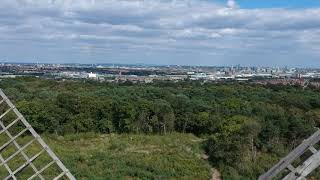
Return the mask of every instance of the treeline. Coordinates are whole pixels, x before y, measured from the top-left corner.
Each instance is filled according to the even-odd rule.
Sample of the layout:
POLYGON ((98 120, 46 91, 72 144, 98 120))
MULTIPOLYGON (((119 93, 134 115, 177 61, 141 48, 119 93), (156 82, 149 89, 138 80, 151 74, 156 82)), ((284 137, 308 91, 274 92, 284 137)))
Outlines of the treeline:
POLYGON ((212 163, 216 167, 222 172, 224 178, 229 179, 243 178, 254 179, 294 147, 300 143, 302 139, 310 135, 320 123, 320 93, 316 90, 298 88, 300 87, 266 85, 268 86, 234 83, 215 83, 183 82, 178 83, 166 82, 157 82, 153 84, 133 84, 129 83, 117 84, 100 83, 89 81, 69 81, 63 82, 34 78, 20 78, 0 81, 0 87, 8 94, 35 129, 41 133, 50 133, 63 134, 88 132, 107 133, 130 133, 165 134, 173 132, 192 133, 200 136, 207 137, 208 141, 204 145, 212 163))

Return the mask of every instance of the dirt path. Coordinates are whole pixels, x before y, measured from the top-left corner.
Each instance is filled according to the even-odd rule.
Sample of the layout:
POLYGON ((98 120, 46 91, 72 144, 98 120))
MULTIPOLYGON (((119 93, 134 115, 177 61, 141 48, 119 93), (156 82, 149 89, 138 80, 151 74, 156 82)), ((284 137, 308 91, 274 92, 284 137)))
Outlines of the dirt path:
POLYGON ((212 177, 211 180, 221 180, 221 175, 219 171, 217 169, 213 168, 211 169, 212 173, 212 177))

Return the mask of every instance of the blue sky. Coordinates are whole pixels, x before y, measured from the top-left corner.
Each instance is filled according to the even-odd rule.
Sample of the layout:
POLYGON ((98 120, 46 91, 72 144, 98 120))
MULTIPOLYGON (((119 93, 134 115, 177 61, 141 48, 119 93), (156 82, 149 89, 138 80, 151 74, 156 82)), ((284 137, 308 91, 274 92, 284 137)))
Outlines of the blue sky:
POLYGON ((54 0, 1 0, 0 7, 0 61, 5 62, 88 63, 134 63, 157 64, 210 65, 232 65, 236 64, 247 65, 289 66, 320 67, 320 1, 315 0, 176 0, 54 0))
POLYGON ((320 7, 320 1, 318 0, 238 0, 237 3, 243 8, 309 8, 320 7))

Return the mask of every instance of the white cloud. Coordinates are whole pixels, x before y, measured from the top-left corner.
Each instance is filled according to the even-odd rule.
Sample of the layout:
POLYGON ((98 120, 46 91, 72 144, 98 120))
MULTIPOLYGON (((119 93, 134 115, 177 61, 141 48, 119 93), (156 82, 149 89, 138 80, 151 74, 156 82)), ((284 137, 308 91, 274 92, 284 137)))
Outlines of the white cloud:
POLYGON ((79 61, 86 61, 88 57, 81 57, 83 47, 90 47, 91 59, 102 60, 110 57, 117 59, 116 54, 122 53, 122 59, 143 59, 145 51, 153 51, 155 60, 149 63, 154 63, 165 57, 180 62, 175 58, 182 52, 186 54, 185 63, 197 63, 191 58, 201 54, 207 54, 211 56, 202 56, 204 63, 213 64, 217 63, 219 59, 230 59, 230 62, 238 63, 241 59, 257 58, 260 53, 265 57, 275 58, 278 51, 293 52, 289 59, 296 59, 295 53, 305 54, 315 58, 320 54, 314 53, 310 49, 319 49, 320 42, 316 39, 320 39, 320 9, 316 8, 310 9, 241 9, 234 0, 229 0, 226 6, 210 3, 205 1, 189 0, 178 1, 170 0, 151 0, 145 1, 135 0, 28 0, 2 0, 0 7, 0 54, 9 58, 23 58, 25 54, 19 53, 19 49, 8 51, 5 47, 15 47, 22 43, 29 45, 30 52, 43 53, 42 57, 60 58, 55 53, 60 50, 67 58, 79 58, 79 61), (103 47, 109 51, 105 55, 102 51, 103 47), (95 54, 95 49, 100 50, 95 54), (55 49, 54 53, 49 49, 55 49), (214 63, 211 59, 217 59, 214 63), (129 53, 134 51, 134 55, 129 53))
POLYGON ((236 8, 238 6, 235 0, 228 0, 227 4, 229 8, 236 8))

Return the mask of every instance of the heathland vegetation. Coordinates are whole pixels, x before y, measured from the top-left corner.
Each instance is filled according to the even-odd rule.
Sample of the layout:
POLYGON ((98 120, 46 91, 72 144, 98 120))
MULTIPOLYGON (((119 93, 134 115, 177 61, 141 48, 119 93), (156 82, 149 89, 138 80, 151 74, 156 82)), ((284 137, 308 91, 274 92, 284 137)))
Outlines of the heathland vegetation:
POLYGON ((200 160, 198 156, 205 152, 209 157, 210 165, 220 171, 223 179, 254 179, 270 167, 306 137, 313 133, 320 123, 320 94, 317 89, 275 85, 257 85, 246 83, 216 83, 182 82, 178 83, 166 82, 156 82, 152 84, 136 84, 126 83, 116 84, 87 81, 59 81, 35 78, 19 78, 0 81, 0 86, 14 102, 27 119, 39 133, 46 134, 54 148, 69 164, 73 172, 80 177, 91 179, 101 176, 124 177, 157 178, 180 177, 205 179, 209 177, 210 167, 206 161, 200 160), (67 148, 66 152, 77 145, 82 148, 71 155, 62 151, 67 148), (84 133, 96 134, 88 137, 84 133))
MULTIPOLYGON (((201 147, 203 140, 191 134, 181 134, 173 133, 165 136, 153 135, 123 134, 107 134, 87 133, 85 134, 73 134, 61 136, 53 135, 43 135, 45 140, 48 144, 56 153, 77 179, 93 180, 108 179, 129 179, 133 178, 146 179, 209 179, 211 175, 211 168, 209 163, 201 158, 204 152, 201 147)), ((41 174, 47 179, 52 179, 59 174, 58 168, 53 166, 41 174)), ((49 157, 41 155, 33 164, 40 169, 50 161, 49 157)), ((24 158, 19 156, 8 163, 12 169, 16 169, 25 162, 24 158)), ((40 148, 37 144, 33 144, 25 150, 26 154, 30 157, 39 152, 40 148)), ((33 174, 33 170, 29 167, 20 173, 17 179, 27 179, 33 174)), ((8 174, 4 168, 0 167, 0 179, 4 179, 8 174)), ((3 157, 6 158, 15 151, 13 147, 7 151, 2 153, 3 157)), ((25 144, 30 141, 28 135, 18 140, 20 144, 25 144)), ((0 137, 0 143, 4 140, 0 137)))

